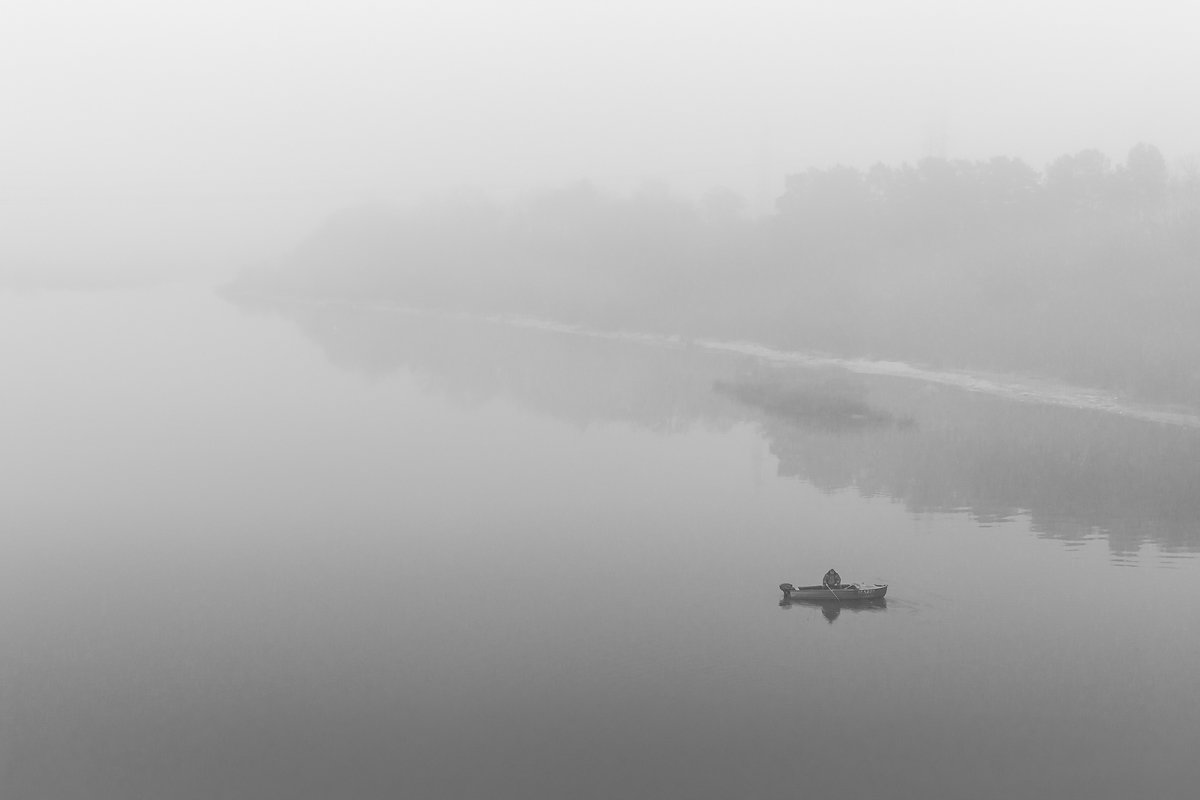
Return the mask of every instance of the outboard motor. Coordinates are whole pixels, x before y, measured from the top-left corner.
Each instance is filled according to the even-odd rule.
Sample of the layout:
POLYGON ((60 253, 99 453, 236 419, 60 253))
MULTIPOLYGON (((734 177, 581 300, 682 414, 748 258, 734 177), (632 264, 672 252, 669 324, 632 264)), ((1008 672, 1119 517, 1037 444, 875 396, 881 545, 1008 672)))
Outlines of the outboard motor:
POLYGON ((790 597, 790 593, 794 588, 793 584, 787 583, 783 583, 778 586, 783 593, 786 600, 790 597))

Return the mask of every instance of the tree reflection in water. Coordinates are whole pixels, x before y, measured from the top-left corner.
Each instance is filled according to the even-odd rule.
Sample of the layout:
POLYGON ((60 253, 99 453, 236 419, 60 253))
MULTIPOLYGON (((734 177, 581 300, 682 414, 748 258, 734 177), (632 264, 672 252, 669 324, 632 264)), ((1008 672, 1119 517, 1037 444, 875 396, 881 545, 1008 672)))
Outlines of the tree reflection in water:
POLYGON ((746 356, 662 338, 589 335, 441 314, 345 304, 280 302, 268 305, 294 322, 342 368, 373 374, 405 369, 454 402, 476 403, 501 396, 539 413, 584 427, 595 423, 623 422, 668 435, 695 426, 723 430, 740 423, 757 424, 778 462, 779 475, 801 479, 825 491, 854 490, 866 496, 885 496, 903 502, 910 511, 968 513, 982 524, 1026 515, 1040 535, 1073 543, 1104 536, 1115 553, 1130 553, 1149 542, 1168 552, 1200 552, 1200 430, 1132 419, 1118 414, 1007 399, 899 377, 853 375, 834 368, 779 367, 746 356))

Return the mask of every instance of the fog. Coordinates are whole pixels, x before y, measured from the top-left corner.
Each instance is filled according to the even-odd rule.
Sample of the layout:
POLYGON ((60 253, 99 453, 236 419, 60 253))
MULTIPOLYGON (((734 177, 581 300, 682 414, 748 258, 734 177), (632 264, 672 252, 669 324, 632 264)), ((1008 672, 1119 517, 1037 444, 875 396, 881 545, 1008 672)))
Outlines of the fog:
POLYGON ((988 799, 1182 797, 1200 783, 1195 587, 1200 578, 1200 150, 1195 15, 1183 3, 745 2, 506 0, 8 1, 0 23, 0 354, 6 413, 1 414, 0 797, 96 800, 146 798, 708 798, 806 796, 988 799))
POLYGON ((343 206, 374 200, 403 204, 467 186, 501 200, 583 179, 623 193, 651 181, 695 198, 720 185, 741 194, 754 214, 772 211, 786 175, 813 167, 911 162, 928 155, 961 158, 1017 157, 1038 168, 1060 155, 1094 147, 1118 161, 1137 142, 1152 142, 1173 162, 1198 152, 1200 112, 1190 100, 1200 65, 1187 6, 1177 3, 980 3, 594 2, 281 2, 262 0, 192 4, 14 0, 0 35, 0 77, 6 112, 0 158, 1 269, 6 283, 53 283, 63 274, 86 281, 183 274, 223 276, 284 250, 343 206))
POLYGON ((1193 404, 1200 398, 1200 328, 1192 311, 1199 303, 1200 182, 1195 174, 1172 175, 1159 148, 1141 142, 1118 164, 1094 149, 1060 156, 1039 173, 1018 159, 922 159, 914 165, 816 168, 790 175, 772 213, 753 219, 741 198, 729 190, 712 191, 695 203, 654 184, 622 196, 579 182, 507 206, 468 194, 403 213, 375 204, 344 210, 279 259, 243 272, 226 290, 234 297, 366 302, 484 314, 519 314, 563 324, 699 338, 747 339, 769 348, 908 362, 958 370, 1037 374, 1138 399, 1193 404))
POLYGON ((267 313, 251 313, 185 285, 100 292, 0 293, 0 352, 10 374, 3 417, 6 557, 0 565, 0 794, 73 800, 156 798, 706 798, 773 795, 1128 798, 1185 796, 1198 779, 1195 589, 1200 573, 1198 428, 1094 409, 1006 399, 944 385, 758 362, 751 354, 668 339, 607 335, 324 301, 278 303, 267 313), (814 582, 827 567, 890 587, 881 604, 780 603, 779 582, 814 582))

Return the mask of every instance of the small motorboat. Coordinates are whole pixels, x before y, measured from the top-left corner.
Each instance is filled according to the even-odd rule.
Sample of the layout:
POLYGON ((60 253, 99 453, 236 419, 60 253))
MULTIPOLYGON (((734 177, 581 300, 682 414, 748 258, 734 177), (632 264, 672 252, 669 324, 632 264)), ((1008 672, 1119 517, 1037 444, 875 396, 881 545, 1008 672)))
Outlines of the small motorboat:
POLYGON ((864 583, 840 584, 835 586, 819 585, 796 587, 789 583, 783 583, 778 586, 784 595, 784 599, 790 601, 853 602, 883 599, 889 586, 885 584, 868 584, 864 583))

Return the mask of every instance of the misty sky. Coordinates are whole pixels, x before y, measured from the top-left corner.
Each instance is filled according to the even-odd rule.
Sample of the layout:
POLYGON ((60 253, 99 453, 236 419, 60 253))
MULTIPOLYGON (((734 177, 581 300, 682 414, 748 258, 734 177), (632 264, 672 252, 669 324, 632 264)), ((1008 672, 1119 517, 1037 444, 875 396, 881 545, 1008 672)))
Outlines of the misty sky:
POLYGON ((1170 160, 1200 153, 1200 110, 1193 101, 1200 68, 1200 13, 1185 3, 891 1, 767 2, 521 0, 404 2, 245 0, 166 2, 160 0, 7 0, 0 35, 0 82, 6 110, 0 152, 0 218, 6 230, 2 261, 52 265, 85 254, 115 264, 169 258, 224 260, 268 253, 339 206, 367 199, 403 200, 462 186, 505 195, 585 177, 620 190, 653 180, 692 194, 719 185, 733 187, 760 209, 778 193, 783 174, 811 166, 911 161, 931 153, 970 158, 1013 154, 1039 167, 1058 154, 1095 146, 1118 160, 1138 140, 1158 144, 1170 160))

